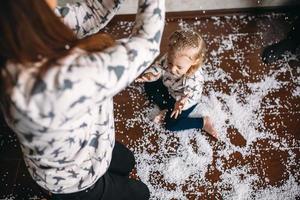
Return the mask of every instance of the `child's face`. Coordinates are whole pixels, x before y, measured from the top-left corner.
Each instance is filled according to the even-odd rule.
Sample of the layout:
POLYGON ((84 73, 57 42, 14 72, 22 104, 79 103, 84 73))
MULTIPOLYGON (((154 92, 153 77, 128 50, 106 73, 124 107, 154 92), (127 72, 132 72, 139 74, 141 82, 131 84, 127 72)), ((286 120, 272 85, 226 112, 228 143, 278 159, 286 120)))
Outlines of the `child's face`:
POLYGON ((197 48, 186 48, 184 49, 179 51, 171 52, 169 50, 168 57, 168 67, 173 75, 178 78, 181 77, 186 74, 189 69, 191 66, 196 64, 199 60, 194 58, 195 56, 199 51, 199 49, 197 48))

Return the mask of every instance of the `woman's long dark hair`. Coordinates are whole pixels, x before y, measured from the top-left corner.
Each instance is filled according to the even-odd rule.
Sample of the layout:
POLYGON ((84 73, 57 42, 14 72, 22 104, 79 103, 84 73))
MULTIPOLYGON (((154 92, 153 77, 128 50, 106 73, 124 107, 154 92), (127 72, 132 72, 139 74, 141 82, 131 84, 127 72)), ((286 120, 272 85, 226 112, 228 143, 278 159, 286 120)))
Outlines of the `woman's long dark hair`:
POLYGON ((12 62, 24 64, 40 61, 41 57, 45 57, 49 60, 55 60, 68 55, 70 49, 65 49, 66 45, 72 47, 76 45, 78 40, 71 30, 66 26, 63 23, 55 14, 48 5, 45 0, 2 0, 0 8, 0 48, 1 68, 8 60, 12 62))
MULTIPOLYGON (((98 44, 97 49, 88 47, 88 45, 92 43, 90 38, 79 40, 75 35, 70 28, 66 26, 58 16, 54 13, 45 0, 1 0, 0 13, 0 72, 6 65, 8 61, 13 63, 20 64, 25 67, 31 67, 33 63, 46 59, 47 61, 40 69, 40 74, 42 74, 50 68, 53 63, 69 54, 74 47, 86 48, 86 50, 91 52, 100 51, 112 45, 113 45, 113 40, 109 35, 97 36, 96 41, 98 44)), ((4 78, 2 73, 0 73, 0 87, 4 87, 5 83, 4 78)))
POLYGON ((0 13, 0 103, 7 104, 5 100, 10 90, 11 86, 10 84, 14 79, 8 75, 6 67, 7 62, 18 64, 20 64, 24 67, 32 67, 32 63, 38 62, 45 58, 46 62, 39 69, 37 74, 38 78, 41 78, 53 64, 60 59, 70 54, 73 47, 78 47, 86 50, 90 52, 100 51, 114 44, 114 40, 108 35, 104 34, 96 35, 95 40, 93 37, 85 38, 81 40, 78 39, 70 28, 65 25, 49 6, 45 0, 1 0, 0 13), (3 71, 5 71, 6 76, 5 77, 3 71))

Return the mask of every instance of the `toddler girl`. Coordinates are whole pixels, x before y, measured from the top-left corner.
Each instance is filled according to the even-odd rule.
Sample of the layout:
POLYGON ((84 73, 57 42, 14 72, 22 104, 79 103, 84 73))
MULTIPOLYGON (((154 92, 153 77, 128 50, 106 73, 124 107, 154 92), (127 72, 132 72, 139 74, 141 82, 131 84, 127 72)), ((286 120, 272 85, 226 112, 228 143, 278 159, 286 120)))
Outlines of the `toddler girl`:
POLYGON ((154 119, 155 122, 161 122, 164 117, 165 126, 168 130, 175 131, 197 128, 203 129, 215 138, 217 137, 217 133, 213 126, 211 119, 207 116, 203 117, 189 117, 189 115, 195 108, 200 100, 203 88, 204 80, 203 74, 201 66, 203 65, 205 59, 206 47, 205 43, 202 38, 197 32, 190 30, 177 30, 171 34, 169 40, 168 51, 162 58, 147 70, 135 81, 138 82, 145 82, 145 90, 147 95, 151 101, 158 105, 161 111, 154 119))

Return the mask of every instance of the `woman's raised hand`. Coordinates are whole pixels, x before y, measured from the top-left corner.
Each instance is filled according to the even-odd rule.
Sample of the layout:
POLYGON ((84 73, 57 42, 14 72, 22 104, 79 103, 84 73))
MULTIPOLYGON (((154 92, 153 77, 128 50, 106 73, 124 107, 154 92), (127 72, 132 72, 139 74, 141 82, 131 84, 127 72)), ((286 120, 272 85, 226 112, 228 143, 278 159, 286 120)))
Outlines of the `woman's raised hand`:
POLYGON ((160 73, 155 74, 151 72, 149 72, 144 74, 143 74, 134 81, 137 82, 141 83, 146 82, 151 82, 157 80, 157 79, 160 74, 160 73))

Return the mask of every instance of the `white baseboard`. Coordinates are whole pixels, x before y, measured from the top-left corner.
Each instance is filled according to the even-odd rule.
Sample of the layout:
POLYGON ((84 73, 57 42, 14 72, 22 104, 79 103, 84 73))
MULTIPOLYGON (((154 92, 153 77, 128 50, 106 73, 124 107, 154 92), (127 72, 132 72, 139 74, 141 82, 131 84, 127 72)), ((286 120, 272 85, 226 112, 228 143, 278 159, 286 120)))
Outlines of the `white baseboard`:
MULTIPOLYGON (((200 10, 198 11, 207 10, 232 9, 246 8, 257 7, 266 7, 279 6, 296 5, 300 5, 300 0, 166 0, 166 8, 167 12, 195 11, 200 10)), ((120 9, 119 14, 131 14, 136 13, 138 0, 125 0, 120 9)), ((59 0, 60 5, 61 4, 73 2, 82 1, 83 0, 59 0)))

